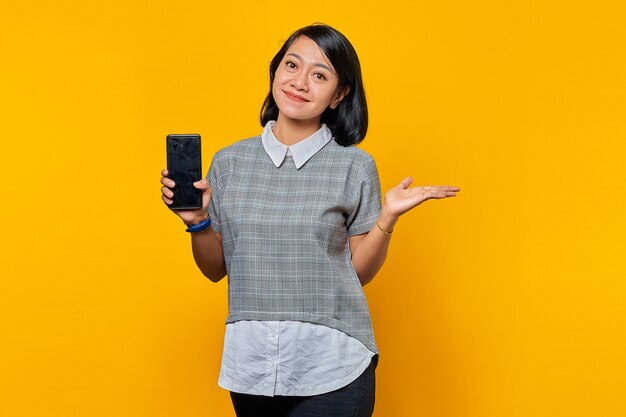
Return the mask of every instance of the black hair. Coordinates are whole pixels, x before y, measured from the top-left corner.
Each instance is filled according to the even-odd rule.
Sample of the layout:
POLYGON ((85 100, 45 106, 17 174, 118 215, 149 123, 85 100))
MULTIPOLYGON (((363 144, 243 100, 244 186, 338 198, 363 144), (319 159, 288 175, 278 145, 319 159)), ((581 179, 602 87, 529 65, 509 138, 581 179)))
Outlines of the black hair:
POLYGON ((321 115, 321 123, 325 123, 330 129, 336 142, 344 147, 360 143, 365 137, 368 126, 368 112, 359 59, 352 45, 345 36, 335 29, 325 24, 315 23, 299 29, 292 33, 271 61, 269 70, 270 80, 270 90, 262 106, 260 114, 261 127, 265 125, 269 120, 277 120, 279 110, 273 96, 272 88, 276 71, 288 49, 300 36, 306 36, 315 42, 330 61, 338 75, 338 87, 350 86, 350 90, 334 110, 328 107, 321 115))

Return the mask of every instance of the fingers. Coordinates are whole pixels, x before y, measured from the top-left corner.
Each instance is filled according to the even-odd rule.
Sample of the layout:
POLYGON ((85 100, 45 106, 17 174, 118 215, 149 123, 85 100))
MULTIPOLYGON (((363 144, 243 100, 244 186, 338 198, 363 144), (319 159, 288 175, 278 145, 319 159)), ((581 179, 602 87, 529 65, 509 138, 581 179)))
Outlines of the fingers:
POLYGON ((425 186, 421 188, 423 188, 426 192, 430 198, 438 198, 455 197, 456 193, 460 191, 460 188, 452 186, 425 186))
POLYGON ((405 189, 409 187, 409 185, 413 182, 413 178, 409 176, 403 180, 401 182, 399 186, 405 189))
POLYGON ((436 198, 455 197, 456 193, 460 191, 460 188, 452 186, 416 186, 418 187, 413 187, 407 190, 411 195, 419 199, 420 198, 425 199, 436 198))
POLYGON ((460 190, 460 188, 452 186, 435 186, 435 187, 438 191, 449 192, 459 192, 460 190))
POLYGON ((160 181, 163 185, 161 188, 161 194, 162 192, 161 198, 167 205, 171 205, 173 202, 172 198, 174 194, 171 189, 175 186, 175 182, 166 177, 169 173, 167 169, 163 169, 161 172, 162 177, 160 181))
MULTIPOLYGON (((169 205, 173 204, 174 191, 171 189, 175 187, 175 182, 168 177, 169 173, 167 169, 163 169, 161 172, 162 178, 161 176, 160 183, 162 184, 161 191, 161 197, 165 204, 169 206, 169 205)), ((194 183, 193 182, 194 187, 202 191, 203 193, 203 206, 200 210, 205 212, 208 208, 211 196, 211 188, 208 180, 205 178, 194 183)), ((176 214, 181 216, 181 212, 177 210, 176 214)))
POLYGON ((167 197, 163 194, 161 195, 162 199, 167 205, 171 205, 173 202, 173 200, 167 197))
POLYGON ((170 199, 173 197, 174 193, 168 187, 163 186, 161 189, 162 195, 170 199))
POLYGON ((167 169, 165 169, 161 171, 162 177, 160 180, 161 184, 162 184, 167 187, 172 188, 175 186, 175 182, 167 177, 167 176, 169 173, 167 169))
MULTIPOLYGON (((174 188, 175 184, 175 182, 167 177, 169 173, 167 169, 165 169, 161 171, 162 177, 160 181, 164 186, 170 188, 174 188)), ((193 185, 197 188, 202 190, 205 191, 210 188, 209 181, 205 178, 201 180, 194 183, 193 185)))

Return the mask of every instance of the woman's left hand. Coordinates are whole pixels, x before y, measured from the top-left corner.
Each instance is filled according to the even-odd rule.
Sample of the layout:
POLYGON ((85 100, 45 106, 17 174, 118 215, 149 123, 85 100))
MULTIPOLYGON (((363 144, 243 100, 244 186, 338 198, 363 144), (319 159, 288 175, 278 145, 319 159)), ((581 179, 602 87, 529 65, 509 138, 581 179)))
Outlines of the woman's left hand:
POLYGON ((456 196, 456 192, 460 191, 460 188, 452 186, 421 186, 408 188, 413 181, 413 177, 407 177, 398 185, 390 189, 385 195, 385 205, 389 213, 394 216, 398 217, 413 208, 425 201, 432 198, 438 199, 456 196))

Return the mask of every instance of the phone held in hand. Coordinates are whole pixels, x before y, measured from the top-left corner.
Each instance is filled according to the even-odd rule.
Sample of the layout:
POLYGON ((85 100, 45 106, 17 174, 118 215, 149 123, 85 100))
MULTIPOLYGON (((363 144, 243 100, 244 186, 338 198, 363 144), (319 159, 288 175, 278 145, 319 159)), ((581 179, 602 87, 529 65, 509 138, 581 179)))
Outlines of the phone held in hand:
POLYGON ((175 185, 172 190, 174 194, 172 198, 173 202, 169 207, 174 210, 179 209, 198 209, 202 207, 202 191, 194 187, 193 183, 202 179, 201 152, 201 143, 199 134, 168 134, 166 140, 168 177, 174 181, 175 185))

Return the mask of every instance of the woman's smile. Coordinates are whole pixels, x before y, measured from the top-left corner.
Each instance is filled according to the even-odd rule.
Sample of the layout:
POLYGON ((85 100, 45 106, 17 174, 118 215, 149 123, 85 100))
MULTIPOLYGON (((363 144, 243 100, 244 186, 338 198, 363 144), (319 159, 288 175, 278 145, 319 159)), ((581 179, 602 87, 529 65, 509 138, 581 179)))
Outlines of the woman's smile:
POLYGON ((307 100, 300 96, 294 93, 291 93, 287 91, 283 91, 287 97, 297 102, 307 102, 310 100, 307 100))

